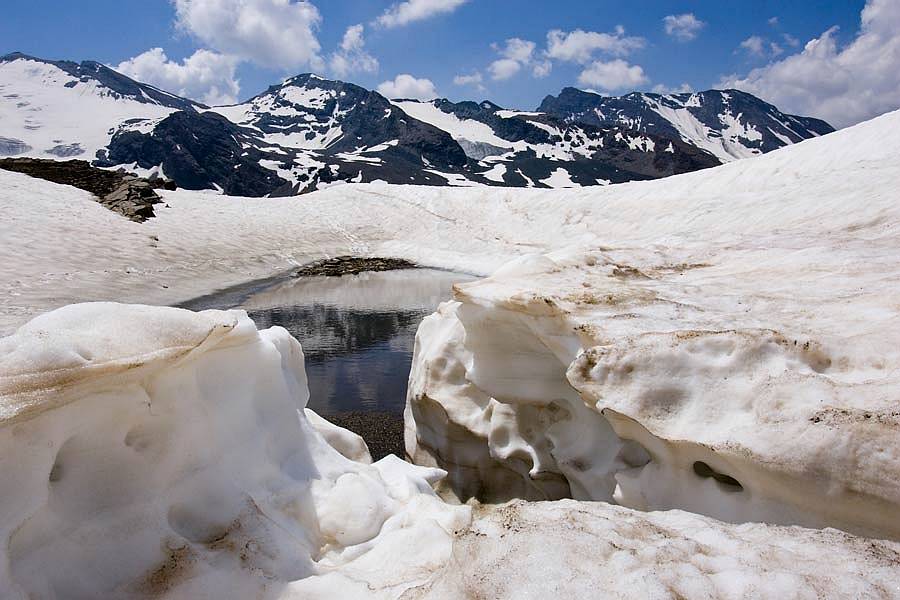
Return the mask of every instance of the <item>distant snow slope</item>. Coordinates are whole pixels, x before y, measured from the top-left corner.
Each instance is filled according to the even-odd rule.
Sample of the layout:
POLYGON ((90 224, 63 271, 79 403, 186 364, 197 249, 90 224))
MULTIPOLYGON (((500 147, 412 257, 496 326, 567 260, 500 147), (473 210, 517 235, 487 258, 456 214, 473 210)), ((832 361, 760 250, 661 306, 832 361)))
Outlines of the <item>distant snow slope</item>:
POLYGON ((62 61, 46 61, 20 54, 0 56, 0 136, 21 142, 21 147, 4 151, 0 143, 0 155, 25 154, 47 158, 61 158, 76 157, 93 160, 97 151, 107 146, 115 132, 124 129, 152 128, 155 122, 177 110, 192 109, 193 103, 129 79, 95 62, 74 63, 62 61))

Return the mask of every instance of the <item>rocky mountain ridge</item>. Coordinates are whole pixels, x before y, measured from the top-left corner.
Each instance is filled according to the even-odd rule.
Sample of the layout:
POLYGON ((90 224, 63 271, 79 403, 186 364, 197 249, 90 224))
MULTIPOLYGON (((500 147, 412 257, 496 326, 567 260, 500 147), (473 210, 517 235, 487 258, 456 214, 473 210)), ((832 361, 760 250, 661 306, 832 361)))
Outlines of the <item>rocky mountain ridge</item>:
POLYGON ((209 107, 133 80, 97 62, 49 61, 16 53, 0 57, 0 154, 55 158, 81 156, 104 168, 123 168, 144 176, 163 176, 188 189, 214 189, 230 195, 259 196, 296 195, 340 183, 381 181, 422 185, 544 187, 578 187, 657 178, 711 167, 736 158, 764 152, 830 131, 825 122, 786 115, 760 100, 743 93, 712 91, 689 95, 632 94, 614 99, 567 88, 557 97, 548 96, 536 112, 507 110, 491 102, 393 100, 356 85, 305 74, 287 79, 240 105, 209 107))

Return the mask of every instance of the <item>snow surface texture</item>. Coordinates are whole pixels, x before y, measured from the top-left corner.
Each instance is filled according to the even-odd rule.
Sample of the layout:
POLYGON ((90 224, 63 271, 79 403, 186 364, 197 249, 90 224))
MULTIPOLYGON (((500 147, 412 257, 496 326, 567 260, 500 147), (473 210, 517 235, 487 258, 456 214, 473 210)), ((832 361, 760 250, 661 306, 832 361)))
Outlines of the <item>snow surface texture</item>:
MULTIPOLYGON (((468 190, 352 185, 297 198, 256 200, 183 192, 168 192, 159 218, 140 226, 105 211, 79 190, 0 172, 2 325, 8 331, 36 312, 91 298, 169 302, 277 271, 313 257, 351 253, 403 257, 423 264, 486 273, 519 256, 485 281, 460 286, 457 298, 423 325, 412 389, 427 390, 435 418, 409 423, 418 457, 439 445, 430 433, 445 425, 456 444, 454 482, 477 483, 482 466, 534 496, 590 495, 601 489, 625 504, 684 506, 731 520, 826 523, 895 538, 897 459, 896 414, 884 410, 897 370, 897 204, 894 184, 900 177, 900 112, 757 158, 662 181, 584 191, 468 190), (832 485, 798 520, 795 496, 820 490, 803 464, 832 485), (506 339, 458 335, 473 318, 506 339), (741 456, 723 444, 723 418, 733 419, 741 456), (493 403, 499 428, 486 423, 478 402, 493 403), (727 400, 713 404, 703 391, 706 384, 727 400), (652 470, 675 493, 661 497, 652 470), (514 348, 506 357, 490 348, 506 342, 514 348), (567 410, 582 416, 575 429, 567 410)), ((5 496, 0 520, 7 542, 0 573, 4 596, 49 596, 88 597, 151 594, 179 597, 441 597, 501 596, 544 598, 569 591, 622 597, 867 596, 900 597, 900 545, 836 532, 756 524, 730 525, 677 511, 651 514, 605 504, 563 502, 479 508, 467 528, 462 510, 439 505, 426 484, 440 474, 387 460, 371 465, 349 461, 339 453, 366 458, 355 439, 302 416, 304 392, 299 345, 278 327, 259 333, 242 314, 86 304, 40 317, 0 344, 2 413, 0 466, 5 496)))
POLYGON ((341 587, 356 585, 349 580, 373 565, 390 563, 395 583, 382 582, 384 594, 399 595, 449 558, 453 531, 468 524, 469 508, 448 506, 435 496, 429 484, 443 475, 442 471, 413 466, 392 456, 371 465, 346 459, 337 452, 369 456, 360 439, 303 409, 308 396, 301 346, 282 327, 259 331, 243 311, 195 313, 179 309, 105 303, 71 305, 36 318, 0 342, 0 478, 4 490, 0 519, 4 550, 0 568, 0 595, 4 598, 111 598, 115 597, 224 598, 309 597, 291 591, 289 582, 341 569, 341 577, 329 577, 332 597, 345 597, 341 587), (406 563, 401 558, 412 546, 424 550, 406 563))
MULTIPOLYGON (((517 256, 566 246, 679 247, 685 252, 713 254, 733 236, 767 236, 783 224, 804 235, 797 240, 843 234, 856 240, 890 224, 900 157, 900 113, 892 113, 866 123, 758 157, 709 170, 653 181, 582 190, 458 189, 377 184, 349 185, 296 198, 249 199, 186 191, 161 192, 167 206, 157 207, 157 217, 143 224, 132 223, 102 208, 84 192, 0 170, 0 333, 7 333, 35 314, 70 303, 94 299, 167 304, 185 300, 219 288, 273 275, 314 259, 349 254, 405 257, 420 264, 485 275, 517 256)), ((785 248, 772 252, 781 261, 785 248)))
POLYGON ((831 526, 874 537, 900 538, 900 418, 893 392, 900 383, 900 311, 894 299, 900 277, 897 196, 892 184, 900 174, 900 145, 884 131, 897 128, 896 112, 851 130, 737 165, 720 168, 707 180, 689 176, 668 180, 672 187, 691 179, 697 184, 694 206, 675 205, 655 212, 655 197, 626 206, 607 200, 604 209, 622 220, 616 228, 639 225, 633 213, 643 214, 642 233, 667 228, 668 236, 635 243, 610 234, 604 246, 525 256, 504 266, 487 279, 456 286, 453 300, 420 326, 407 407, 407 451, 418 463, 439 465, 451 472, 448 492, 500 501, 509 497, 611 500, 645 511, 678 508, 728 521, 831 526), (735 197, 705 202, 703 184, 725 183, 728 172, 736 175, 720 188, 738 191, 735 197), (759 181, 754 206, 745 206, 740 191, 759 181), (783 171, 799 164, 808 168, 800 181, 783 171))
POLYGON ((0 572, 0 595, 5 598, 439 598, 544 598, 565 591, 585 593, 600 587, 616 597, 733 597, 776 594, 898 596, 900 544, 862 539, 838 532, 756 526, 733 527, 710 519, 678 512, 646 514, 605 504, 569 503, 477 507, 472 521, 470 507, 444 504, 430 488, 445 472, 411 465, 391 456, 371 465, 362 441, 303 408, 308 395, 300 345, 278 326, 259 332, 243 311, 203 311, 105 303, 75 304, 38 317, 0 341, 0 476, 5 490, 0 512, 0 532, 5 540, 0 572))
POLYGON ((362 441, 303 408, 307 394, 301 346, 280 327, 259 331, 242 311, 194 313, 179 309, 105 303, 72 305, 38 317, 0 341, 0 458, 4 495, 0 510, 0 530, 5 541, 0 576, 2 598, 472 598, 543 598, 566 591, 588 593, 599 585, 611 595, 649 598, 796 595, 898 596, 900 544, 861 539, 838 532, 756 526, 732 527, 710 519, 678 512, 647 514, 603 504, 565 502, 478 507, 472 522, 470 508, 441 503, 430 487, 444 472, 408 464, 392 456, 371 465, 362 441))

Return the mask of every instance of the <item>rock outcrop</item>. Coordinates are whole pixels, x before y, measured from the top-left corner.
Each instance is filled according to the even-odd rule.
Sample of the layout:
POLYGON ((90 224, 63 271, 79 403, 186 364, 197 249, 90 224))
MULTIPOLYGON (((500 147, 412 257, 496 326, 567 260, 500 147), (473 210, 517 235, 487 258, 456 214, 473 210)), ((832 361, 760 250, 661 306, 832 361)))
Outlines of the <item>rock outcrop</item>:
POLYGON ((107 208, 133 221, 143 222, 155 215, 153 206, 162 202, 155 189, 176 189, 173 182, 161 179, 147 180, 125 172, 100 169, 80 160, 59 161, 27 158, 0 158, 0 169, 18 172, 31 176, 66 185, 70 185, 94 194, 98 202, 107 208))

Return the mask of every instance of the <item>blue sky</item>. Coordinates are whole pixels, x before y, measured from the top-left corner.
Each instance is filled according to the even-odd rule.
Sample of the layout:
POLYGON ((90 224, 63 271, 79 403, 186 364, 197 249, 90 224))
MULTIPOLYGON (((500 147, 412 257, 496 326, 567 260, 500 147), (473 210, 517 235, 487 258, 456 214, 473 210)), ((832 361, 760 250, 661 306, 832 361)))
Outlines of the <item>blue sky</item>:
MULTIPOLYGON (((296 0, 94 0, 79 2, 59 0, 6 1, 0 23, 0 51, 20 51, 46 58, 95 59, 175 91, 203 99, 245 99, 286 76, 310 70, 388 92, 433 93, 455 100, 487 98, 507 107, 534 108, 544 96, 569 85, 616 94, 638 89, 706 89, 724 83, 742 82, 749 90, 779 96, 780 88, 763 76, 774 76, 770 67, 803 52, 805 43, 826 35, 836 57, 860 36, 860 19, 866 0, 821 1, 715 0, 676 1, 558 0, 407 0, 400 2, 365 0, 314 0, 305 12, 296 11, 296 0), (236 34, 244 22, 271 19, 270 28, 236 34), (133 63, 126 62, 154 48, 163 50, 133 63), (555 29, 558 44, 554 52, 547 34, 555 29), (199 50, 206 51, 191 63, 184 63, 199 50), (362 25, 348 38, 348 27, 362 25), (582 37, 567 37, 580 29, 582 37), (413 77, 394 81, 402 73, 413 77)), ((896 0, 868 0, 880 18, 894 19, 896 0)), ((817 107, 793 89, 785 109, 808 110, 817 107)), ((793 85, 791 76, 783 75, 783 88, 793 85)), ((898 78, 896 72, 881 74, 887 80, 898 78)), ((881 28, 897 29, 890 21, 881 28)), ((818 63, 809 68, 827 69, 818 63)))

